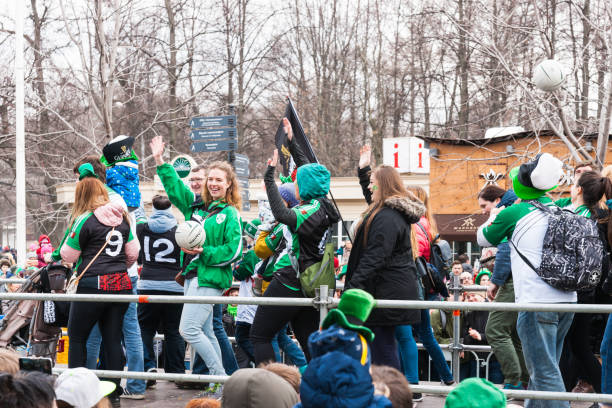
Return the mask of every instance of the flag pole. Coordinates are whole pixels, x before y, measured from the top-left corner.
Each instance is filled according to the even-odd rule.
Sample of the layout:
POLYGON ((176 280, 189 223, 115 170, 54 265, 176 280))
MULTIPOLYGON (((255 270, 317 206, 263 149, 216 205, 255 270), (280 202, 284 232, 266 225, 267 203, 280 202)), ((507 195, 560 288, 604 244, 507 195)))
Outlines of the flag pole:
POLYGON ((17 261, 18 265, 25 265, 26 257, 26 200, 25 177, 25 141, 24 118, 24 14, 25 2, 18 0, 15 4, 15 89, 16 157, 16 239, 15 241, 17 261))
MULTIPOLYGON (((308 138, 307 138, 296 110, 293 105, 291 98, 287 95, 287 101, 289 105, 290 110, 295 116, 295 123, 299 126, 301 133, 305 136, 304 139, 308 152, 313 157, 315 162, 319 163, 316 155, 312 147, 308 138)), ((335 199, 331 190, 331 182, 330 187, 329 194, 333 204, 337 211, 339 215, 342 227, 348 238, 351 243, 353 243, 348 230, 345 224, 338 205, 335 199)))

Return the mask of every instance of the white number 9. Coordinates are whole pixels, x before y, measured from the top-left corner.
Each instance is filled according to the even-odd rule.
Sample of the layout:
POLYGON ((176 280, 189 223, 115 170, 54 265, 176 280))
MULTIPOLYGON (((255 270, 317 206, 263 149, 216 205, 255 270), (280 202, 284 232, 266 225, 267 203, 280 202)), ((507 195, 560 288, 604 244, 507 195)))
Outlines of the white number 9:
POLYGON ((113 230, 108 233, 106 237, 106 241, 108 242, 105 252, 108 256, 115 257, 121 252, 123 244, 123 236, 120 231, 113 230), (113 247, 114 249, 110 248, 113 247))

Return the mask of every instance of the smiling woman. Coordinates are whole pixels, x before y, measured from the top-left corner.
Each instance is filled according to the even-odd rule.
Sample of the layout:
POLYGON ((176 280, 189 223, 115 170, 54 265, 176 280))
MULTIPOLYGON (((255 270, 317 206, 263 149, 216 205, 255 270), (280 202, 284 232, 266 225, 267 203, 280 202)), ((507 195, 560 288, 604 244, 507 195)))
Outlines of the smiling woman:
MULTIPOLYGON (((163 161, 162 156, 165 145, 162 138, 158 136, 151 141, 152 154, 157 165, 157 171, 169 199, 183 214, 186 220, 194 220, 203 225, 207 237, 202 247, 189 250, 182 248, 183 252, 190 254, 198 254, 186 265, 182 265, 182 272, 185 277, 185 296, 220 296, 224 289, 230 288, 232 281, 231 264, 240 259, 242 253, 241 220, 237 207, 241 205, 240 192, 235 173, 228 162, 214 162, 208 168, 206 182, 202 187, 202 201, 196 201, 196 196, 179 178, 174 168, 163 161)), ((184 304, 179 330, 182 336, 203 359, 210 371, 210 375, 226 375, 222 364, 220 348, 213 331, 213 304, 184 304)), ((213 391, 218 392, 221 386, 212 384, 213 391)))

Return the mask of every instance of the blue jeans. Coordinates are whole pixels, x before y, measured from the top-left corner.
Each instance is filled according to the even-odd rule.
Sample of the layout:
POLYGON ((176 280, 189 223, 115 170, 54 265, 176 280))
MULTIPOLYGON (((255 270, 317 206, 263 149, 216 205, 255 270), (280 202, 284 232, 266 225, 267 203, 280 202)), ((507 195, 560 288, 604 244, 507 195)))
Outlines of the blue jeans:
MULTIPOLYGON (((293 364, 299 368, 305 367, 307 364, 307 362, 304 354, 298 345, 291 339, 287 333, 287 325, 285 325, 280 331, 275 338, 278 343, 278 347, 283 350, 289 359, 293 364)), ((280 358, 277 358, 277 361, 280 361, 280 358)), ((273 347, 274 345, 274 339, 273 341, 273 347)))
POLYGON ((602 393, 607 394, 612 394, 612 314, 610 314, 608 318, 601 345, 602 373, 602 382, 601 380, 602 393))
POLYGON ((412 384, 419 384, 418 369, 418 352, 416 343, 413 336, 411 325, 402 325, 400 326, 396 326, 395 331, 395 336, 398 343, 398 348, 402 370, 408 382, 412 384))
POLYGON ((453 381, 453 376, 442 352, 433 334, 430 319, 429 310, 425 309, 421 309, 421 321, 414 326, 417 335, 420 340, 433 361, 436 370, 443 381, 448 382, 453 381))
MULTIPOLYGON (((528 390, 565 392, 565 387, 559 367, 559 362, 562 353, 564 340, 573 320, 573 313, 548 312, 518 312, 517 330, 522 343, 525 361, 530 377, 528 390)), ((568 401, 527 400, 525 402, 525 408, 546 408, 571 407, 568 401)))
MULTIPOLYGON (((223 312, 223 305, 219 304, 217 305, 213 305, 213 330, 220 347, 223 367, 227 374, 230 375, 239 368, 230 342, 222 322, 223 312)), ((193 362, 192 373, 205 375, 210 373, 209 372, 208 368, 203 360, 196 354, 195 358, 193 362)))
MULTIPOLYGON (((123 341, 126 351, 126 355, 128 371, 137 372, 144 372, 144 356, 143 345, 137 313, 137 303, 130 303, 123 320, 123 341)), ((96 369, 97 361, 99 356, 100 346, 102 339, 98 324, 96 324, 92 330, 87 341, 87 368, 92 369, 96 369)), ((127 381, 126 388, 130 393, 139 394, 144 394, 146 385, 145 380, 129 379, 127 381)), ((136 289, 137 277, 132 277, 133 294, 137 294, 136 289)))
MULTIPOLYGON (((212 375, 226 375, 221 358, 221 350, 213 329, 213 305, 207 304, 185 304, 183 308, 179 329, 181 335, 192 347, 195 352, 204 360, 212 375)), ((219 296, 223 293, 221 289, 199 286, 197 277, 189 279, 185 281, 185 296, 219 296)))

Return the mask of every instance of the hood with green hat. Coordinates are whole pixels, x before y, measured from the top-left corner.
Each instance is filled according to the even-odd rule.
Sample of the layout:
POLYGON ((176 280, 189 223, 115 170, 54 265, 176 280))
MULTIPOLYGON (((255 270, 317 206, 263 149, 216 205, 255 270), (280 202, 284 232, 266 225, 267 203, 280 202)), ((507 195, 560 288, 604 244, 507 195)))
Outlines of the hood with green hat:
POLYGON ((344 292, 340 299, 337 309, 332 309, 325 318, 321 325, 321 329, 326 329, 334 323, 344 328, 356 331, 362 334, 370 342, 374 340, 374 335, 372 331, 364 325, 376 303, 376 301, 370 293, 360 289, 349 289, 344 292))
POLYGON ((482 276, 487 275, 488 275, 490 279, 492 275, 491 273, 487 268, 483 268, 477 275, 475 279, 475 283, 476 285, 480 285, 480 283, 482 276))
POLYGON ((330 182, 330 173, 326 167, 317 163, 309 163, 298 168, 296 177, 300 197, 303 201, 326 196, 329 190, 330 182))
POLYGON ((445 403, 444 408, 471 408, 475 407, 484 408, 502 408, 506 407, 506 398, 503 392, 492 383, 486 379, 473 377, 464 380, 448 394, 445 403))
POLYGON ((519 198, 527 200, 532 199, 537 199, 545 193, 556 188, 559 181, 563 174, 563 163, 549 153, 537 154, 535 159, 511 170, 508 177, 512 180, 512 186, 515 193, 519 198))

